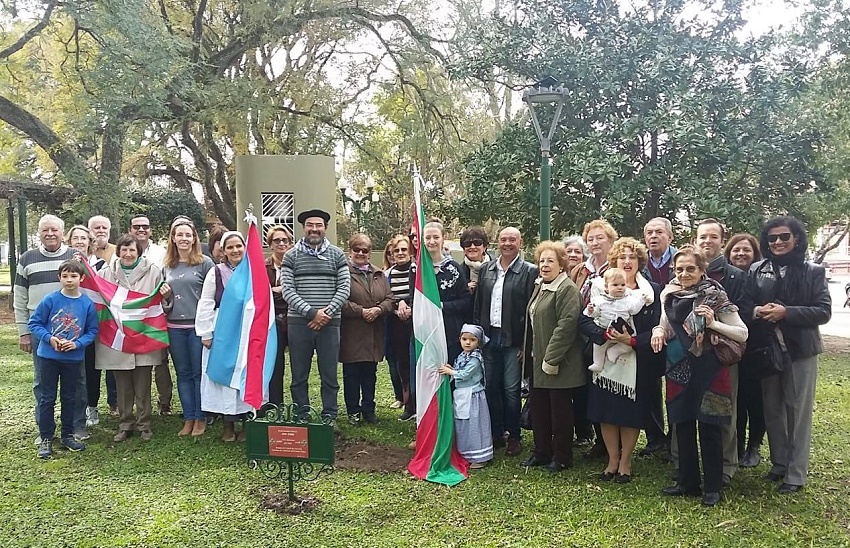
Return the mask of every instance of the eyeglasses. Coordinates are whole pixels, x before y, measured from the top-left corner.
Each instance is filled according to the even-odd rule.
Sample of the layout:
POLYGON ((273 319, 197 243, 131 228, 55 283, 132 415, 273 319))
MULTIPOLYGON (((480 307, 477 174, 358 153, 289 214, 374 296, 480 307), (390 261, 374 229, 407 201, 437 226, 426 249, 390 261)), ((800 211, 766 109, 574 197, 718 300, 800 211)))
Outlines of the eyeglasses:
POLYGON ((398 248, 391 252, 394 254, 406 254, 410 251, 406 248, 398 248))
POLYGON ((484 243, 482 239, 481 239, 475 238, 477 239, 465 240, 460 244, 462 248, 467 248, 471 246, 483 246, 484 243))
POLYGON ((134 230, 145 230, 145 231, 150 229, 150 225, 148 224, 134 224, 130 227, 134 230))
POLYGON ((768 235, 767 239, 769 243, 776 243, 778 239, 783 242, 788 242, 792 236, 792 232, 782 232, 784 233, 774 234, 768 235))
POLYGON ((352 248, 351 251, 356 254, 366 254, 370 253, 370 249, 362 248, 352 248))
POLYGON ((686 267, 675 267, 675 270, 674 268, 676 274, 680 274, 684 272, 686 272, 690 274, 697 272, 698 268, 697 266, 690 265, 686 267))
POLYGON ((271 241, 272 243, 277 244, 285 243, 287 244, 291 243, 291 239, 289 238, 281 237, 283 238, 273 238, 271 241))

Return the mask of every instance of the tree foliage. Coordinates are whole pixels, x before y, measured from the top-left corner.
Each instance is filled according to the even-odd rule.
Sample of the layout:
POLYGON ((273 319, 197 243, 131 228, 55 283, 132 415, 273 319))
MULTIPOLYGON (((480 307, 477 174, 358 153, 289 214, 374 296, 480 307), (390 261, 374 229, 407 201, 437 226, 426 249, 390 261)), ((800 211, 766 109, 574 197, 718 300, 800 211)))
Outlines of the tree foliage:
MULTIPOLYGON (((530 83, 551 75, 570 91, 553 146, 553 233, 575 232, 591 218, 605 217, 628 233, 639 233, 644 221, 655 216, 693 220, 710 215, 726 220, 732 230, 756 229, 768 214, 794 210, 798 199, 823 189, 823 178, 815 163, 814 153, 822 136, 815 124, 795 108, 807 85, 808 65, 790 53, 780 56, 776 36, 742 39, 738 37, 743 23, 740 3, 674 2, 620 5, 615 2, 521 0, 516 18, 496 17, 488 25, 472 29, 464 38, 466 56, 456 59, 456 73, 486 80, 496 67, 530 83)), ((537 209, 539 158, 536 140, 528 123, 520 123, 469 156, 465 193, 456 203, 458 213, 481 223, 491 211, 499 223, 517 223, 530 235, 538 231, 537 209)), ((543 113, 544 124, 551 120, 551 110, 543 113)))

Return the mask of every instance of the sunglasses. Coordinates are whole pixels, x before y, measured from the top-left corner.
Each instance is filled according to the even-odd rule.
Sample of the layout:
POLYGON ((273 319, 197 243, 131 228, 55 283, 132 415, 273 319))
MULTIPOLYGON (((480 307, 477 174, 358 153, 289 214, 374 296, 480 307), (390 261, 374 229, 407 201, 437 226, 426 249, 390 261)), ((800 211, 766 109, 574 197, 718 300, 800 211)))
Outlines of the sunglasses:
POLYGON ((287 238, 283 237, 285 238, 274 238, 270 241, 273 243, 276 244, 287 243, 285 244, 291 243, 291 238, 287 238))
POLYGON ((403 253, 405 254, 409 252, 410 251, 406 248, 398 248, 391 252, 394 254, 399 254, 403 253))
POLYGON ((690 265, 686 267, 675 267, 675 270, 674 268, 676 274, 680 274, 684 272, 691 274, 695 273, 698 269, 698 267, 691 265, 690 265))
POLYGON ((135 230, 149 230, 151 225, 147 224, 134 224, 130 226, 132 227, 131 228, 135 230))
POLYGON ((783 233, 768 235, 767 239, 769 243, 776 243, 778 239, 783 242, 788 242, 792 236, 792 232, 783 232, 783 233))
POLYGON ((370 249, 362 248, 351 248, 352 252, 356 254, 366 254, 370 253, 370 249))
POLYGON ((470 240, 465 240, 460 244, 462 248, 467 248, 471 246, 483 246, 484 243, 482 239, 472 239, 470 240))

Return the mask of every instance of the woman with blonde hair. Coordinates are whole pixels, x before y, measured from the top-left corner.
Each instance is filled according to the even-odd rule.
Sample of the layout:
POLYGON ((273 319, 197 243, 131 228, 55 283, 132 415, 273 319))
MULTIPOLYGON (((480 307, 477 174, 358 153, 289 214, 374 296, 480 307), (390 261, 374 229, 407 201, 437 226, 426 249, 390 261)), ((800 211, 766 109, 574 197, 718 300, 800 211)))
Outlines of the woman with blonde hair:
MULTIPOLYGON (((582 299, 582 309, 589 304, 592 282, 597 278, 602 276, 609 266, 608 255, 612 245, 619 235, 610 223, 603 219, 596 219, 585 224, 582 235, 590 255, 586 261, 573 267, 569 272, 570 277, 579 289, 582 299)), ((581 445, 586 445, 592 442, 594 435, 594 427, 587 418, 587 385, 575 392, 575 431, 577 442, 581 445)), ((599 427, 595 425, 596 442, 588 454, 589 457, 597 458, 605 456, 606 452, 599 427)), ((585 365, 590 365, 592 359, 588 351, 584 357, 585 365)))
POLYGON ((177 436, 200 436, 206 431, 206 423, 201 407, 201 394, 200 390, 201 372, 202 344, 194 329, 196 313, 205 277, 214 264, 210 258, 202 254, 200 240, 192 221, 185 217, 177 217, 172 221, 163 267, 165 283, 162 287, 163 307, 166 312, 170 345, 169 350, 177 377, 177 388, 183 412, 184 424, 177 436))
POLYGON ((585 315, 580 316, 579 329, 595 345, 611 340, 630 346, 635 352, 611 363, 606 363, 603 371, 594 375, 589 388, 588 417, 600 426, 608 456, 608 462, 599 480, 626 483, 632 479, 632 456, 641 428, 649 433, 660 431, 663 438, 663 424, 653 424, 653 386, 664 373, 664 356, 653 352, 650 343, 653 328, 658 324, 661 315, 660 286, 644 278, 640 273, 647 261, 647 251, 644 245, 631 237, 624 237, 615 241, 609 252, 608 261, 612 268, 620 269, 625 273, 627 289, 643 293, 645 305, 640 312, 632 316, 634 331, 601 328, 585 315))

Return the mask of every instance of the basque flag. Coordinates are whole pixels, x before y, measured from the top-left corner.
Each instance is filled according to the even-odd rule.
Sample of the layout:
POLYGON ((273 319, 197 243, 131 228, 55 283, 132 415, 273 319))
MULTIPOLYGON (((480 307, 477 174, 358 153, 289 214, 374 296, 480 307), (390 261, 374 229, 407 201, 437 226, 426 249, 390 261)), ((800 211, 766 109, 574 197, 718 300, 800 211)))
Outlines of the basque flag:
POLYGON ((454 438, 454 415, 450 377, 438 373, 438 368, 448 361, 447 343, 440 296, 432 260, 424 245, 423 229, 424 219, 420 193, 421 178, 416 173, 414 191, 416 206, 415 228, 421 248, 417 256, 417 265, 413 303, 413 328, 415 340, 416 368, 416 401, 417 417, 416 448, 414 456, 408 466, 408 471, 416 478, 450 486, 456 485, 468 477, 468 463, 457 451, 454 438))
POLYGON ((256 224, 258 219, 249 213, 246 219, 248 223, 245 256, 235 269, 224 290, 218 312, 206 374, 212 381, 239 390, 242 400, 256 409, 261 407, 268 399, 268 387, 274 367, 277 349, 277 338, 271 289, 266 272, 265 264, 256 224))

